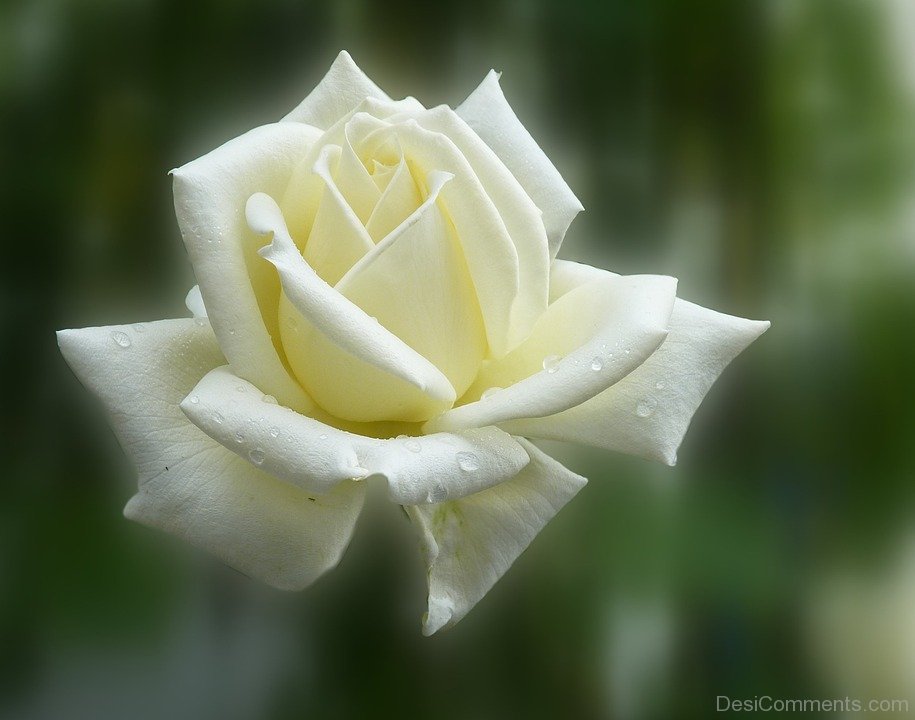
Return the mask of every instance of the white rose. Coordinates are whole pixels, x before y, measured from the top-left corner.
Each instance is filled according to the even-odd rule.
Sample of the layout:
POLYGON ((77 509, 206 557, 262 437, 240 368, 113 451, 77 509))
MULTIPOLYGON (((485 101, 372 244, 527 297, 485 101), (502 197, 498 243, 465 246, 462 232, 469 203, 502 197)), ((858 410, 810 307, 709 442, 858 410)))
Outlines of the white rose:
POLYGON ((339 562, 365 498, 365 477, 383 477, 391 501, 405 506, 420 535, 428 569, 427 635, 458 621, 479 601, 540 530, 586 481, 548 457, 523 437, 569 440, 672 462, 694 411, 722 369, 769 325, 724 315, 675 299, 675 279, 659 276, 619 276, 599 269, 554 259, 567 228, 582 206, 506 103, 494 72, 455 110, 443 106, 427 110, 413 98, 392 102, 343 52, 314 91, 282 121, 256 128, 173 172, 177 217, 199 284, 187 297, 195 318, 59 332, 60 349, 79 378, 103 400, 121 442, 139 469, 139 490, 126 506, 125 516, 186 538, 250 575, 281 588, 303 588, 339 562))

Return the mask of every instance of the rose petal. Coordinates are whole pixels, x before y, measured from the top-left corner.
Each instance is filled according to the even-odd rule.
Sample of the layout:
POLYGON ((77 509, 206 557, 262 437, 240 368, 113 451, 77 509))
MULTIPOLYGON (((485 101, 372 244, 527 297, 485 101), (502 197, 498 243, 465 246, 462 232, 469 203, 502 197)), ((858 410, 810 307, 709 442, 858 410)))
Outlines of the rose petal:
POLYGON ((381 195, 381 192, 361 160, 356 153, 349 136, 349 125, 345 125, 344 130, 344 141, 341 146, 342 150, 334 179, 344 197, 364 228, 381 195))
POLYGON ((336 284, 349 268, 375 246, 361 221, 344 197, 332 175, 331 164, 339 165, 341 158, 341 147, 334 145, 327 145, 322 149, 313 170, 325 183, 325 188, 303 255, 306 261, 324 281, 331 285, 336 284))
POLYGON ((207 312, 200 292, 199 285, 194 285, 185 297, 185 305, 195 318, 207 318, 207 312))
POLYGON ((439 504, 410 506, 406 510, 419 530, 428 573, 428 611, 424 619, 423 634, 428 635, 458 622, 482 598, 549 521, 587 483, 586 479, 573 473, 526 441, 519 440, 531 458, 530 463, 515 477, 491 488, 463 498, 439 504))
POLYGON ((570 291, 585 283, 604 278, 608 275, 617 277, 617 274, 582 263, 558 259, 555 259, 551 266, 549 295, 551 304, 570 291))
POLYGON ((417 115, 418 122, 423 127, 446 136, 460 151, 473 169, 487 196, 491 198, 501 217, 518 255, 520 280, 519 293, 512 308, 513 338, 523 338, 528 335, 537 319, 546 310, 550 259, 548 242, 540 212, 523 187, 490 147, 448 106, 440 106, 417 115))
POLYGON ((513 308, 521 291, 518 253, 502 219, 467 160, 455 145, 444 135, 426 130, 411 119, 369 134, 362 142, 361 151, 372 156, 373 145, 380 146, 392 139, 399 141, 405 157, 425 174, 435 171, 448 172, 455 177, 442 191, 442 202, 455 227, 482 311, 491 355, 501 357, 524 337, 524 324, 513 321, 513 308))
POLYGON ((550 257, 555 257, 570 224, 583 207, 555 167, 517 117, 507 101, 499 84, 499 74, 491 70, 481 83, 455 111, 495 152, 517 179, 543 214, 542 219, 549 241, 550 257))
POLYGON ((328 129, 365 99, 369 97, 384 100, 391 100, 356 64, 347 51, 341 51, 322 80, 300 104, 284 117, 282 121, 305 123, 324 130, 328 129))
POLYGON ((298 410, 307 411, 314 405, 285 367, 281 358, 277 312, 280 285, 275 272, 257 256, 257 250, 266 242, 250 230, 245 222, 244 211, 246 200, 255 192, 281 192, 287 183, 296 160, 304 155, 319 133, 314 128, 296 123, 282 123, 257 128, 227 143, 204 156, 173 171, 176 214, 210 320, 224 354, 235 371, 298 410))
POLYGON ((238 378, 227 368, 217 368, 206 375, 180 405, 187 416, 207 434, 253 464, 296 486, 313 493, 326 493, 342 482, 378 475, 386 479, 390 500, 400 504, 417 504, 461 497, 485 489, 516 475, 528 462, 527 452, 508 434, 491 427, 455 434, 443 434, 382 440, 362 436, 340 430, 273 403, 252 385, 238 378))
POLYGON ((616 276, 609 274, 579 287, 554 302, 538 321, 529 337, 509 355, 484 367, 468 395, 478 397, 488 388, 503 388, 494 394, 452 409, 427 424, 426 431, 445 431, 493 424, 515 419, 551 415, 579 404, 595 396, 630 373, 655 351, 664 339, 675 297, 676 279, 662 276, 616 276))
POLYGON ((672 466, 676 461, 676 452, 700 403, 722 371, 735 357, 769 327, 769 322, 748 320, 715 312, 679 299, 674 304, 668 337, 657 351, 631 373, 607 390, 581 405, 549 417, 516 420, 500 425, 510 432, 526 436, 577 442, 657 460, 672 466))
POLYGON ((119 440, 139 471, 139 490, 125 508, 126 517, 179 536, 212 553, 243 572, 280 588, 303 588, 337 563, 348 543, 363 500, 364 488, 350 483, 325 496, 317 497, 276 479, 240 459, 189 422, 178 406, 202 375, 225 362, 208 325, 189 318, 147 323, 141 333, 129 327, 109 327, 62 331, 57 335, 61 350, 77 377, 102 400, 119 440))
POLYGON ((277 268, 288 303, 286 312, 293 307, 306 326, 282 329, 287 355, 299 378, 325 410, 344 419, 358 421, 396 420, 414 421, 434 415, 455 400, 455 393, 447 378, 430 362, 319 278, 299 253, 289 235, 279 208, 269 196, 257 193, 248 200, 247 213, 249 223, 258 233, 273 234, 273 241, 261 250, 261 255, 277 268), (293 335, 303 332, 308 335, 297 340, 293 335))
MULTIPOLYGON (((380 241, 408 218, 423 203, 419 190, 405 160, 401 158, 397 164, 386 173, 389 177, 386 182, 383 192, 366 225, 366 230, 376 243, 380 241)), ((375 176, 380 173, 376 170, 375 176)))
POLYGON ((305 248, 306 240, 312 231, 319 202, 325 187, 325 181, 314 172, 314 166, 322 149, 327 145, 342 146, 357 143, 358 139, 352 137, 352 125, 369 126, 375 129, 389 124, 383 119, 399 113, 422 111, 422 105, 412 98, 396 101, 387 101, 367 97, 319 137, 310 150, 297 164, 284 191, 278 197, 291 235, 301 249, 305 248))
POLYGON ((417 210, 360 260, 336 286, 337 290, 428 360, 446 376, 459 396, 469 387, 477 373, 486 351, 486 340, 481 313, 472 282, 451 225, 437 201, 442 188, 453 178, 449 174, 433 172, 426 179, 430 184, 428 197, 417 210))

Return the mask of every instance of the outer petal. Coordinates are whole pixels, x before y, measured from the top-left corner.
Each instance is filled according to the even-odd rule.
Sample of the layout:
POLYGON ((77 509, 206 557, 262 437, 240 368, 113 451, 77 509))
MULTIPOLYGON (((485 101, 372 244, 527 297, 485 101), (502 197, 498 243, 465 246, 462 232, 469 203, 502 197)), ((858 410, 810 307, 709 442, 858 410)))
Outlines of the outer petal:
POLYGON ((543 213, 543 221, 549 241, 550 256, 555 257, 567 230, 573 219, 583 208, 558 171, 525 128, 507 102, 499 84, 499 74, 491 70, 478 88, 455 110, 496 153, 514 175, 543 213))
POLYGON ((528 436, 578 442, 658 460, 673 466, 676 461, 676 453, 695 411, 714 382, 729 362, 768 328, 770 322, 748 320, 718 313, 678 299, 674 305, 668 337, 658 350, 640 366, 615 385, 591 400, 558 414, 537 419, 516 420, 502 425, 508 432, 528 436))
POLYGON ((529 462, 527 452, 509 435, 493 427, 458 433, 380 440, 342 431, 278 405, 250 384, 238 378, 226 367, 213 370, 200 381, 181 405, 188 417, 210 436, 256 466, 310 493, 326 493, 342 482, 377 475, 386 478, 390 500, 400 504, 435 502, 461 497, 485 489, 514 476, 529 462))
POLYGON ((429 599, 428 611, 423 620, 423 633, 429 635, 458 622, 490 589, 547 523, 586 483, 585 479, 573 473, 526 441, 520 439, 531 459, 531 463, 514 478, 489 489, 461 499, 440 504, 407 507, 408 513, 422 534, 422 545, 428 572, 429 599))
POLYGON ((313 405, 285 367, 278 346, 277 306, 280 289, 275 272, 257 256, 257 250, 266 242, 250 230, 245 222, 244 211, 246 200, 255 192, 281 193, 287 184, 295 162, 303 156, 319 134, 317 130, 306 125, 286 123, 257 128, 227 143, 199 159, 173 171, 176 214, 212 325, 222 351, 235 371, 298 410, 306 411, 313 405))
POLYGON ((503 388, 494 394, 447 411, 426 425, 430 432, 493 424, 519 418, 540 417, 560 412, 590 399, 627 375, 653 353, 664 340, 675 297, 676 279, 662 276, 605 276, 580 286, 554 302, 538 321, 529 337, 510 354, 484 368, 469 395, 478 397, 489 387, 503 388))
POLYGON ((283 121, 305 123, 324 130, 328 129, 365 99, 369 97, 384 100, 391 100, 356 64, 347 51, 341 51, 322 80, 300 104, 284 117, 283 121))
POLYGON ((261 234, 273 234, 273 242, 261 249, 261 254, 277 268, 287 300, 308 325, 308 337, 298 342, 292 338, 285 342, 290 361, 301 379, 325 409, 341 418, 358 421, 386 419, 411 421, 425 418, 415 413, 434 413, 436 408, 454 402, 455 392, 448 380, 435 366, 318 277, 301 256, 289 235, 279 208, 269 196, 257 193, 250 198, 247 209, 248 222, 261 234), (392 412, 390 416, 381 415, 381 406, 392 412), (363 385, 354 388, 352 381, 364 381, 363 385), (419 392, 409 393, 410 386, 419 392))
POLYGON ((178 404, 204 373, 225 361, 205 320, 182 319, 162 321, 129 328, 92 328, 60 331, 58 339, 62 352, 79 379, 103 401, 123 447, 139 470, 139 490, 124 509, 127 517, 177 535, 214 554, 245 573, 281 588, 303 588, 336 564, 348 543, 363 500, 363 487, 350 483, 325 496, 317 497, 278 480, 246 463, 187 421, 178 404))

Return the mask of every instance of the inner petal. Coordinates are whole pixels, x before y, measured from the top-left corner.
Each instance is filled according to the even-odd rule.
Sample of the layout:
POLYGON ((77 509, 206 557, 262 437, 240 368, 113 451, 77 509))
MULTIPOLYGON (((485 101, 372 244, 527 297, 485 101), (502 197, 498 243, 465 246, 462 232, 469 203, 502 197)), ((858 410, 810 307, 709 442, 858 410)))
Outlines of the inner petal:
POLYGON ((490 354, 501 358, 530 331, 512 322, 514 307, 519 296, 519 261, 517 251, 496 208, 465 158, 454 144, 444 135, 423 129, 412 118, 397 124, 379 128, 367 134, 361 145, 361 151, 374 154, 394 141, 401 147, 410 167, 418 173, 449 172, 454 178, 442 191, 442 205, 454 227, 482 314, 490 354))
POLYGON ((401 158, 397 165, 390 171, 385 189, 366 224, 366 229, 373 241, 377 243, 396 228, 412 214, 423 202, 423 198, 405 160, 401 158))
MULTIPOLYGON (((347 153, 338 146, 328 145, 322 150, 314 167, 314 171, 326 184, 315 219, 302 256, 326 283, 335 284, 355 262, 375 245, 359 218, 342 193, 333 175, 335 169, 341 169, 347 153)), ((355 162, 362 168, 361 162, 351 158, 350 163, 355 162)), ((369 184, 374 188, 374 184, 369 180, 369 184)))
POLYGON ((351 135, 351 123, 344 128, 344 141, 341 146, 342 150, 335 174, 335 180, 343 195, 359 220, 365 224, 381 196, 381 192, 373 180, 363 161, 359 158, 352 144, 351 135))
POLYGON ((272 234, 272 242, 259 252, 276 268, 283 288, 279 308, 281 338, 291 367, 303 386, 315 390, 315 400, 326 410, 337 417, 358 422, 371 422, 384 420, 414 422, 433 417, 452 405, 456 396, 454 389, 440 370, 320 278, 304 259, 292 241, 280 210, 269 196, 256 194, 249 199, 247 207, 248 222, 257 233, 272 234))
POLYGON ((381 162, 374 158, 372 161, 373 168, 371 172, 372 178, 380 192, 384 192, 393 176, 396 166, 388 165, 381 162))
POLYGON ((471 279, 450 219, 440 205, 439 193, 451 179, 450 174, 433 172, 429 177, 428 196, 421 206, 391 232, 338 283, 336 289, 436 366, 448 378, 458 395, 463 393, 476 376, 487 348, 482 316, 471 279))

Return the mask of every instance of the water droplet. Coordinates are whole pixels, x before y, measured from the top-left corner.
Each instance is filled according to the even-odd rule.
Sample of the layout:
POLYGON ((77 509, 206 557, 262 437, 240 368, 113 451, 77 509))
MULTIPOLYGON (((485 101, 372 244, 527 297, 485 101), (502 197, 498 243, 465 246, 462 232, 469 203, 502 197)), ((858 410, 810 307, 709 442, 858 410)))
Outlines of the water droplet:
POLYGON ((470 452, 461 451, 457 453, 456 457, 459 468, 465 472, 476 472, 479 468, 479 461, 476 455, 470 452))
POLYGON ((266 456, 264 451, 259 448, 254 448, 247 454, 251 462, 258 466, 262 465, 265 460, 266 456))
POLYGON ((229 335, 230 335, 234 336, 236 333, 237 332, 233 329, 229 329, 229 335))
POLYGON ((132 326, 135 332, 141 333, 146 331, 145 325, 141 323, 137 323, 132 326))
POLYGON ((326 440, 328 436, 327 435, 326 433, 322 433, 319 435, 319 439, 322 440, 326 440))
POLYGON ((191 395, 189 399, 190 403, 194 404, 198 404, 199 402, 199 397, 196 395, 191 395))
POLYGON ((636 415, 645 418, 650 416, 655 410, 657 406, 657 401, 652 397, 647 397, 638 403, 636 410, 636 415))
POLYGON ((240 392, 244 392, 246 391, 246 387, 243 385, 240 384, 236 386, 236 391, 240 392))
POLYGON ((631 350, 626 348, 625 353, 627 355, 631 354, 631 350))
POLYGON ((204 318, 203 318, 198 317, 194 318, 194 323, 198 326, 203 327, 206 323, 206 319, 204 318))
POLYGON ((414 453, 419 453, 423 449, 419 441, 413 438, 409 438, 403 443, 406 449, 414 453))
POLYGON ((494 386, 487 389, 482 393, 481 398, 483 400, 489 399, 504 388, 498 386, 494 386))
POLYGON ((261 398, 264 403, 276 405, 278 403, 277 399, 273 396, 268 394, 266 394, 261 398))
POLYGON ((602 370, 603 366, 603 362, 600 357, 596 357, 592 359, 590 367, 591 367, 592 371, 598 372, 598 371, 602 370))
POLYGON ((121 331, 114 331, 110 334, 112 339, 119 347, 124 348, 130 347, 131 343, 129 336, 125 333, 121 331))
POLYGON ((555 372, 558 368, 561 358, 557 355, 549 355, 544 358, 542 364, 543 369, 551 373, 555 372))
POLYGON ((271 427, 269 431, 270 436, 274 438, 277 438, 279 434, 279 429, 276 427, 271 427))
POLYGON ((447 499, 448 495, 447 490, 442 483, 438 483, 427 493, 426 500, 429 503, 440 503, 447 499))
POLYGON ((655 386, 657 388, 656 389, 660 390, 665 388, 665 386, 664 382, 657 382, 655 386))
POLYGON ((240 444, 244 442, 245 438, 245 436, 240 432, 236 432, 234 436, 235 437, 235 441, 240 444))
POLYGON ((222 415, 218 413, 217 413, 212 416, 213 421, 217 424, 221 424, 225 421, 222 415))

